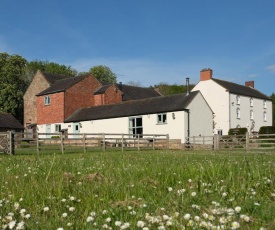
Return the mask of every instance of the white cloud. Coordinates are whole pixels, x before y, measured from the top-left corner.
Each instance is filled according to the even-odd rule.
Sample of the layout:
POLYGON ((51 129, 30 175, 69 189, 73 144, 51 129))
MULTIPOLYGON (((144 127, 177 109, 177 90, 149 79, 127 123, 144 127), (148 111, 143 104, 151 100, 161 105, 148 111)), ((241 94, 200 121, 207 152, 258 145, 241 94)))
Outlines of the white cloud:
POLYGON ((275 64, 269 66, 267 66, 266 69, 272 73, 275 73, 275 64))

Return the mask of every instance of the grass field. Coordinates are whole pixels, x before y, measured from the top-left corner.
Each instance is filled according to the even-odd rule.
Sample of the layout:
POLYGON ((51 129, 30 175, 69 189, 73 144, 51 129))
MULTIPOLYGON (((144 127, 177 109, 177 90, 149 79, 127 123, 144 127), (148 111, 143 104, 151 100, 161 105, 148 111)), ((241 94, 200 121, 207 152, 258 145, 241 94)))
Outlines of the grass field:
POLYGON ((132 151, 124 152, 93 152, 85 154, 51 154, 38 156, 32 155, 12 156, 2 155, 0 159, 1 168, 0 207, 2 229, 140 229, 275 229, 275 188, 274 184, 275 162, 275 153, 267 152, 215 152, 207 151, 203 152, 189 151, 148 151, 140 152, 132 151))

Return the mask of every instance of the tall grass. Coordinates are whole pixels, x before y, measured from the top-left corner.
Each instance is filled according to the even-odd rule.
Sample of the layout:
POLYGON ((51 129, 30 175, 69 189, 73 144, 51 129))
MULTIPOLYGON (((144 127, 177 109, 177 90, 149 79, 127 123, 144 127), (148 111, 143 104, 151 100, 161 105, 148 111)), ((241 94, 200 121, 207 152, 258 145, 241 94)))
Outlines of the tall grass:
POLYGON ((1 224, 3 229, 122 229, 252 229, 275 229, 275 189, 274 185, 275 157, 274 153, 216 152, 153 151, 139 152, 130 152, 96 152, 84 154, 53 155, 35 156, 28 155, 11 157, 2 155, 0 159, 0 206, 1 224))

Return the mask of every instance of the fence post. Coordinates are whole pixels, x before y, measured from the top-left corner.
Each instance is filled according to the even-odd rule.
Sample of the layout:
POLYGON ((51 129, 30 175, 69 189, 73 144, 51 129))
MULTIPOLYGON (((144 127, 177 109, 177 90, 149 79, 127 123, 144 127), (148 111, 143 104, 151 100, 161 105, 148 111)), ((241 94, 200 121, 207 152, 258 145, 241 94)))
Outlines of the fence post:
POLYGON ((39 155, 39 149, 40 151, 39 146, 39 134, 37 131, 36 138, 36 143, 37 151, 37 155, 39 155))
POLYGON ((62 154, 64 154, 64 145, 63 138, 63 134, 64 133, 60 132, 60 136, 61 150, 62 154))
POLYGON ((249 134, 250 133, 246 132, 246 148, 245 148, 247 152, 249 149, 249 134))
POLYGON ((169 150, 169 134, 167 134, 166 137, 167 142, 166 145, 166 149, 169 150))
POLYGON ((9 146, 9 153, 10 155, 14 155, 15 154, 14 149, 15 145, 14 140, 14 133, 11 131, 9 131, 9 141, 10 139, 9 146))
POLYGON ((138 151, 140 151, 140 135, 138 133, 138 151))
POLYGON ((86 152, 86 135, 87 134, 83 133, 83 141, 84 155, 86 152))
POLYGON ((103 132, 103 151, 105 152, 106 147, 105 138, 105 134, 103 132))
POLYGON ((122 134, 122 144, 121 142, 122 149, 122 153, 124 150, 124 145, 123 147, 124 143, 124 134, 122 134))
POLYGON ((155 135, 153 135, 153 150, 155 150, 155 135))
POLYGON ((214 139, 213 137, 214 143, 214 150, 219 150, 219 135, 218 134, 214 134, 214 139))

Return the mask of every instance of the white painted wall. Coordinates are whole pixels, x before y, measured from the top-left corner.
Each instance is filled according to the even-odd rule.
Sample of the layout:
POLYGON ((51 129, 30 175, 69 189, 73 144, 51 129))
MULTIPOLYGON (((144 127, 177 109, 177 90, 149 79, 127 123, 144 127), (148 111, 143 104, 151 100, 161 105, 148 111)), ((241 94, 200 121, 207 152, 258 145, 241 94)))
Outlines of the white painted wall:
POLYGON ((231 127, 235 129, 238 125, 241 127, 245 127, 247 128, 249 132, 254 131, 259 131, 260 127, 263 126, 271 126, 272 124, 272 102, 270 101, 266 101, 266 108, 264 108, 264 100, 256 98, 253 98, 253 106, 250 105, 250 97, 239 95, 240 97, 240 105, 237 105, 236 99, 237 95, 235 94, 230 94, 230 98, 231 104, 230 109, 231 123, 231 127), (239 108, 241 112, 241 116, 239 120, 237 117, 237 115, 236 111, 238 107, 239 108), (264 112, 268 113, 267 114, 267 121, 264 121, 264 112), (250 111, 253 111, 253 119, 250 119, 250 111), (254 124, 254 129, 253 126, 253 122, 254 124))
POLYGON ((210 107, 206 102, 204 98, 200 92, 193 100, 192 103, 189 104, 187 108, 188 109, 190 110, 190 137, 195 136, 212 136, 213 134, 213 113, 210 107))
MULTIPOLYGON (((210 79, 211 80, 201 81, 192 89, 192 91, 199 90, 213 111, 214 113, 214 120, 215 124, 214 133, 217 133, 218 129, 223 131, 223 135, 227 135, 229 128, 229 93, 222 87, 210 79)), ((202 111, 200 114, 204 115, 203 114, 202 111)))
MULTIPOLYGON (((182 144, 183 142, 184 144, 187 136, 187 111, 177 111, 173 112, 167 112, 167 122, 164 124, 157 124, 157 114, 148 114, 136 117, 142 117, 143 125, 143 134, 169 134, 169 138, 174 139, 181 139, 182 144)), ((199 135, 210 136, 213 134, 212 123, 212 112, 210 108, 206 103, 204 99, 201 94, 198 94, 193 100, 188 107, 190 110, 190 135, 197 136, 199 135)), ((86 121, 80 121, 80 133, 100 133, 129 134, 129 117, 122 117, 120 118, 104 119, 100 120, 86 121)), ((61 124, 61 129, 68 129, 68 133, 73 133, 73 123, 65 123, 61 124)), ((39 133, 46 133, 46 124, 44 125, 39 125, 39 133)), ((51 124, 51 130, 55 130, 55 124, 51 124)))

